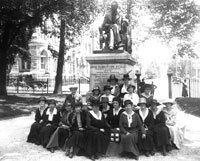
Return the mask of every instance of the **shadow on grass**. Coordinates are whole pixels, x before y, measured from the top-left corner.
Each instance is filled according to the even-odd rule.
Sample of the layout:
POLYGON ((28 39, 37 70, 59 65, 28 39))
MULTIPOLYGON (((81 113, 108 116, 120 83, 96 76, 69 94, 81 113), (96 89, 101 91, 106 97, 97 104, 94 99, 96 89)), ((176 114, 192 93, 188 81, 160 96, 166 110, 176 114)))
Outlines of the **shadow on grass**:
POLYGON ((187 113, 189 113, 195 116, 196 116, 200 117, 200 98, 177 98, 176 101, 178 103, 182 110, 186 112, 187 113))
POLYGON ((54 99, 58 101, 59 102, 63 101, 65 99, 66 95, 47 94, 44 95, 40 94, 20 94, 16 95, 12 95, 4 96, 0 96, 0 120, 5 119, 6 119, 23 115, 27 115, 32 113, 31 112, 35 111, 38 103, 38 98, 42 96, 44 96, 48 99, 54 99))

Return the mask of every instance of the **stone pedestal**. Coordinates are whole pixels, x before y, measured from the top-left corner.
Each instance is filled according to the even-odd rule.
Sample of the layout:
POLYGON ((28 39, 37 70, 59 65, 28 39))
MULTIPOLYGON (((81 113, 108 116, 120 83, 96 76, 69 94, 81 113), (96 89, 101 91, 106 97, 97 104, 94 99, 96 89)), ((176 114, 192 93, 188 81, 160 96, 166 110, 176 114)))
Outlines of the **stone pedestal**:
POLYGON ((93 87, 97 85, 100 86, 101 90, 103 90, 103 86, 110 83, 109 82, 107 82, 107 80, 111 74, 115 74, 115 76, 119 79, 119 83, 122 83, 123 74, 129 73, 129 75, 132 79, 130 83, 135 83, 134 81, 135 75, 134 70, 134 66, 136 62, 134 58, 127 52, 122 50, 112 51, 104 51, 100 50, 98 51, 94 51, 93 54, 87 57, 86 58, 90 65, 90 92, 93 88, 93 87))

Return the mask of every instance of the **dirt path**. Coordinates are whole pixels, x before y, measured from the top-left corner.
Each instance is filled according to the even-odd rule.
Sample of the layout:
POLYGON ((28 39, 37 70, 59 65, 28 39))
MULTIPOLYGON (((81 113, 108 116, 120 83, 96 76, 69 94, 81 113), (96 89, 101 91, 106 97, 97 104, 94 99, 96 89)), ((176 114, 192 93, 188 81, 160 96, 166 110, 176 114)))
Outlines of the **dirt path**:
MULTIPOLYGON (((53 154, 48 151, 40 146, 38 146, 26 142, 26 139, 29 132, 30 126, 33 123, 34 117, 33 113, 32 115, 23 117, 0 121, 0 161, 47 161, 68 160, 72 161, 83 160, 89 160, 88 158, 82 157, 75 157, 72 159, 66 158, 63 151, 57 151, 53 154)), ((200 161, 200 128, 199 124, 200 122, 200 118, 187 114, 182 114, 181 118, 186 125, 186 129, 185 140, 183 146, 181 150, 175 150, 171 151, 169 155, 164 158, 160 153, 156 153, 156 155, 152 157, 141 156, 139 160, 144 161, 200 161)), ((99 160, 111 161, 115 160, 116 161, 120 161, 131 160, 131 159, 115 157, 104 157, 99 160)))

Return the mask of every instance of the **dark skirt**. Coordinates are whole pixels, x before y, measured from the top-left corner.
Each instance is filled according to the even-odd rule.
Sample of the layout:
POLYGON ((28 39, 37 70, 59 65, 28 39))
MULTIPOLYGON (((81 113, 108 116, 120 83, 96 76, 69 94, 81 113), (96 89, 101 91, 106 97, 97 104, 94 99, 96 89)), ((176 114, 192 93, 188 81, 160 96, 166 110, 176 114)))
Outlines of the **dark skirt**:
POLYGON ((54 133, 52 134, 50 139, 46 147, 47 148, 58 148, 56 147, 64 148, 65 142, 65 140, 69 137, 70 133, 69 129, 65 129, 61 127, 58 127, 54 133))
POLYGON ((143 140, 141 132, 139 135, 138 144, 138 146, 140 151, 153 151, 155 148, 153 138, 153 132, 149 130, 147 130, 146 133, 146 138, 144 139, 143 140))
POLYGON ((106 154, 107 149, 110 141, 109 135, 107 135, 104 133, 99 131, 95 131, 89 130, 86 132, 86 138, 85 136, 86 142, 85 151, 88 156, 92 156, 98 154, 106 154))
POLYGON ((38 123, 39 122, 34 122, 31 126, 29 134, 27 140, 27 142, 34 143, 38 145, 40 144, 39 140, 39 136, 41 128, 42 128, 42 124, 38 123))
POLYGON ((154 130, 154 141, 157 148, 163 145, 167 145, 170 144, 170 135, 168 127, 164 126, 159 126, 161 127, 155 127, 154 130))
POLYGON ((51 136, 54 132, 56 129, 56 128, 57 127, 53 126, 49 125, 51 126, 43 126, 40 132, 39 138, 41 146, 42 145, 45 149, 49 141, 51 136))
POLYGON ((134 133, 128 135, 122 134, 121 134, 120 149, 120 153, 127 152, 131 153, 136 156, 139 156, 139 151, 137 145, 138 139, 138 135, 135 131, 134 133))
POLYGON ((71 133, 73 134, 67 139, 66 144, 66 148, 76 147, 77 148, 84 149, 86 144, 85 135, 85 131, 81 131, 75 130, 71 133))

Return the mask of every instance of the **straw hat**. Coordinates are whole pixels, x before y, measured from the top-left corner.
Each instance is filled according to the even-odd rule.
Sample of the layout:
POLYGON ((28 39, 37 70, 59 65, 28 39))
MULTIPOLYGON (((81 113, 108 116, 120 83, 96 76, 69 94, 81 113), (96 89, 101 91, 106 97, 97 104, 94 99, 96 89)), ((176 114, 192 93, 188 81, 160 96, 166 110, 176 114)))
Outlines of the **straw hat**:
POLYGON ((100 94, 101 91, 99 87, 100 86, 97 86, 93 88, 92 92, 95 92, 93 91, 98 90, 100 94))
POLYGON ((146 104, 147 106, 147 102, 145 98, 141 97, 139 100, 139 103, 136 105, 140 106, 142 104, 146 104))
POLYGON ((74 89, 75 90, 79 89, 78 88, 77 86, 72 86, 68 89, 71 91, 74 89))
POLYGON ((175 101, 172 99, 168 99, 163 102, 164 105, 169 104, 173 104, 171 105, 175 104, 175 101))
POLYGON ((136 85, 130 84, 127 86, 127 91, 129 88, 133 88, 134 91, 136 87, 134 86, 136 85))

